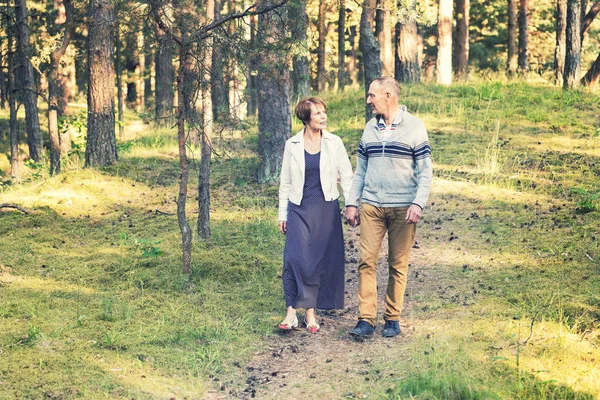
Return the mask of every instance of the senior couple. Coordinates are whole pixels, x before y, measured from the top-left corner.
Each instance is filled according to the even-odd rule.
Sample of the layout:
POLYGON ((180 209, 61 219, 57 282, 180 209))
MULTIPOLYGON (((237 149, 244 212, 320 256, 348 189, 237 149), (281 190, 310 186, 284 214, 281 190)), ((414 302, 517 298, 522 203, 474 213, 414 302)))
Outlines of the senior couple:
POLYGON ((389 248, 389 277, 385 302, 383 337, 393 337, 400 334, 399 320, 402 309, 407 276, 409 255, 414 239, 416 229, 429 195, 432 178, 432 165, 427 133, 424 124, 399 104, 400 86, 392 77, 380 77, 370 84, 367 101, 377 116, 366 124, 358 149, 357 165, 354 174, 342 139, 326 131, 327 116, 325 103, 318 96, 300 100, 294 112, 305 128, 287 141, 284 152, 279 194, 279 230, 286 235, 282 276, 287 312, 286 316, 279 326, 280 331, 298 328, 297 308, 306 308, 303 326, 311 333, 319 332, 320 327, 316 319, 315 309, 338 309, 344 307, 344 245, 338 197, 337 181, 339 177, 345 200, 345 217, 352 227, 360 225, 359 306, 359 322, 349 333, 357 338, 374 335, 377 312, 377 291, 376 270, 382 241, 387 231, 389 248), (362 198, 360 214, 358 207, 362 198))

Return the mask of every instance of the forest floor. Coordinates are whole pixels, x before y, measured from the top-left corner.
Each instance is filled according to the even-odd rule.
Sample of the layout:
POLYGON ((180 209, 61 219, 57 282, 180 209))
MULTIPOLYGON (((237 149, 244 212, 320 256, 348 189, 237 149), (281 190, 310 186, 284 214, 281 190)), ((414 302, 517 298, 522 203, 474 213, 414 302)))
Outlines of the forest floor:
MULTIPOLYGON (((242 134, 215 138, 216 153, 211 166, 211 239, 193 241, 193 276, 181 274, 180 234, 175 213, 179 174, 175 131, 151 128, 133 114, 127 114, 124 139, 118 141, 119 163, 102 169, 82 169, 82 136, 59 176, 49 177, 45 165, 28 163, 21 184, 10 183, 6 143, 0 143, 0 203, 16 203, 31 211, 27 214, 13 209, 0 209, 0 399, 223 399, 227 398, 390 399, 600 399, 600 96, 590 92, 565 92, 544 84, 479 80, 450 87, 416 85, 403 87, 402 100, 427 126, 434 159, 434 184, 412 249, 400 337, 382 338, 380 318, 373 338, 358 342, 347 333, 357 322, 357 273, 359 230, 344 225, 346 245, 346 308, 317 314, 322 330, 315 335, 300 329, 283 334, 276 329, 284 314, 280 267, 284 238, 277 230, 277 185, 255 184, 257 133, 253 124, 242 134)), ((329 130, 342 137, 353 163, 364 120, 361 89, 340 94, 328 93, 329 130)), ((378 268, 380 317, 387 280, 385 240, 378 268)), ((193 227, 197 218, 196 181, 191 178, 187 212, 193 227)), ((191 171, 196 171, 199 148, 190 143, 191 171)), ((0 125, 9 117, 0 112, 0 125)))

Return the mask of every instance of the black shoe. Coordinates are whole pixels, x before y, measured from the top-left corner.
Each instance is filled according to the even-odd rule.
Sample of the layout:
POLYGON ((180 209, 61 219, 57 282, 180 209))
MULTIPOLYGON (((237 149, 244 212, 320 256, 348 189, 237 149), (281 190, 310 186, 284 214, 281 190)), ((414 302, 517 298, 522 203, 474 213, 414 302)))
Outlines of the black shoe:
POLYGON ((394 337, 400 334, 401 330, 398 321, 388 320, 386 320, 382 334, 383 337, 394 337))
POLYGON ((351 330, 350 330, 349 334, 356 337, 365 337, 372 336, 374 332, 375 328, 371 324, 364 320, 359 320, 359 321, 355 327, 351 330))

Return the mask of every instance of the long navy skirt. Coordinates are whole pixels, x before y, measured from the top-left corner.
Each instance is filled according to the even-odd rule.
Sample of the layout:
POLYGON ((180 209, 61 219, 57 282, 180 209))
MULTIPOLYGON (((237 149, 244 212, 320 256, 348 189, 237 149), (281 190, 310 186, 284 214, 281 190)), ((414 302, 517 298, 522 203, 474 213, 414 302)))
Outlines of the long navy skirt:
POLYGON ((301 206, 289 202, 286 239, 284 251, 283 284, 286 301, 286 306, 297 308, 316 308, 325 309, 344 308, 344 244, 339 204, 337 200, 325 201, 321 186, 319 169, 320 153, 312 154, 305 152, 305 182, 301 206))

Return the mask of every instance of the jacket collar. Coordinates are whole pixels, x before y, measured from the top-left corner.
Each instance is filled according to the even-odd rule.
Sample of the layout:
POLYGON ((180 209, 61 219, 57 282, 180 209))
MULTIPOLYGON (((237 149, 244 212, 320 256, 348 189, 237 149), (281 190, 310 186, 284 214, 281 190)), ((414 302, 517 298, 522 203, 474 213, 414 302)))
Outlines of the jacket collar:
MULTIPOLYGON (((292 137, 291 140, 292 143, 304 143, 304 129, 302 129, 302 130, 292 137)), ((322 130, 322 139, 329 140, 334 136, 326 130, 322 130)))

